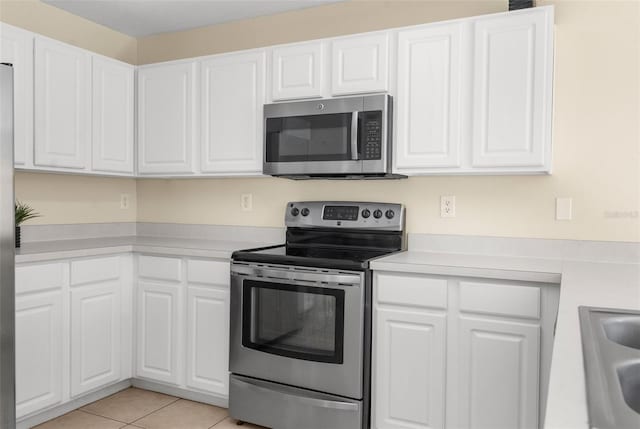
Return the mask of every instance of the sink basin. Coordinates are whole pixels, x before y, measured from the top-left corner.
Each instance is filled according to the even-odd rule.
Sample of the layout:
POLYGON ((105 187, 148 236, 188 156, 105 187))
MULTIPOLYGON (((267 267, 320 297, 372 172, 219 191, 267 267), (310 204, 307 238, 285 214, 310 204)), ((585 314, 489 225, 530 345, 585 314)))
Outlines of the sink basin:
POLYGON ((599 429, 640 428, 640 311, 586 307, 580 307, 579 311, 585 368, 589 421, 590 427, 599 429))
POLYGON ((640 350, 640 316, 630 316, 626 317, 614 317, 603 321, 603 328, 608 339, 620 345, 640 350))
POLYGON ((623 366, 618 369, 618 376, 622 390, 623 396, 625 401, 635 412, 640 414, 640 361, 635 363, 623 366))

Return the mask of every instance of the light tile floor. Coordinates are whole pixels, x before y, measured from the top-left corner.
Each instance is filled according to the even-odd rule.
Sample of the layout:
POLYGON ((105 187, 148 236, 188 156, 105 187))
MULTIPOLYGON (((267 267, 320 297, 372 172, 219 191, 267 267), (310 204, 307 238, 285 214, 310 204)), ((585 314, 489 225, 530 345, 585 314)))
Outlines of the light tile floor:
POLYGON ((267 429, 247 423, 241 426, 236 425, 236 421, 229 417, 226 409, 201 403, 186 400, 163 394, 135 388, 129 388, 37 426, 38 429, 116 429, 120 428, 171 429, 267 429))

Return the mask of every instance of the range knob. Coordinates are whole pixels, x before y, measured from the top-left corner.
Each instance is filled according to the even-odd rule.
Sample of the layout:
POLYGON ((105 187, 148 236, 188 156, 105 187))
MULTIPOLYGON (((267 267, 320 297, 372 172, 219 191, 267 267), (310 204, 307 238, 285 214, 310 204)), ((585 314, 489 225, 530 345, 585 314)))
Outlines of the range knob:
POLYGON ((292 216, 297 216, 299 213, 299 209, 297 207, 293 207, 290 211, 290 212, 292 216))
POLYGON ((309 209, 305 207, 301 211, 302 216, 306 216, 305 217, 309 215, 310 211, 309 209))
POLYGON ((361 213, 362 217, 365 218, 365 219, 370 217, 371 213, 369 209, 363 209, 361 213))
POLYGON ((386 218, 388 219, 392 219, 395 215, 394 211, 389 209, 385 213, 386 218))
POLYGON ((378 219, 382 217, 383 214, 381 210, 377 209, 378 210, 375 210, 373 214, 374 218, 378 219))

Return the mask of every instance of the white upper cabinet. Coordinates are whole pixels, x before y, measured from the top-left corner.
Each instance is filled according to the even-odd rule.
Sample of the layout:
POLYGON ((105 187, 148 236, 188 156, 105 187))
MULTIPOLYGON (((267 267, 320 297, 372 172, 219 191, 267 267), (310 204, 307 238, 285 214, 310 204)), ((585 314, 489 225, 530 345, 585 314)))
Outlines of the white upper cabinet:
POLYGON ((260 174, 262 170, 262 116, 265 93, 265 55, 264 51, 236 54, 219 55, 201 61, 202 124, 201 137, 201 172, 211 174, 260 174))
POLYGON ((323 74, 324 56, 324 44, 320 41, 276 47, 272 52, 272 97, 274 101, 280 100, 321 97, 323 93, 324 78, 323 74))
POLYGON ((415 29, 400 31, 398 35, 398 83, 396 101, 397 116, 395 162, 396 170, 404 174, 425 172, 432 168, 453 167, 460 167, 460 149, 463 123, 462 110, 468 99, 462 99, 462 89, 463 73, 462 60, 465 53, 462 41, 463 23, 458 22, 450 24, 431 25, 415 29))
POLYGON ((75 169, 85 169, 87 165, 87 150, 91 137, 91 121, 90 80, 91 58, 87 52, 53 40, 37 36, 35 40, 35 78, 34 83, 35 99, 35 166, 75 169))
POLYGON ((92 101, 93 105, 92 114, 93 135, 92 142, 92 170, 116 173, 133 173, 134 137, 134 67, 120 62, 103 57, 94 56, 92 64, 92 101))
POLYGON ((33 44, 34 34, 5 24, 0 23, 0 63, 12 63, 14 72, 14 161, 16 168, 32 166, 33 160, 33 44))
POLYGON ((157 174, 193 173, 193 155, 196 138, 196 119, 197 115, 196 84, 197 62, 180 62, 178 63, 161 64, 141 68, 138 72, 138 171, 143 174, 148 173, 157 174))
POLYGON ((551 140, 553 53, 553 7, 544 7, 504 14, 475 18, 474 49, 472 167, 534 167, 540 170, 550 170, 551 140))
POLYGON ((374 92, 383 92, 388 90, 389 32, 384 32, 360 35, 332 40, 332 77, 331 94, 338 95, 374 92))

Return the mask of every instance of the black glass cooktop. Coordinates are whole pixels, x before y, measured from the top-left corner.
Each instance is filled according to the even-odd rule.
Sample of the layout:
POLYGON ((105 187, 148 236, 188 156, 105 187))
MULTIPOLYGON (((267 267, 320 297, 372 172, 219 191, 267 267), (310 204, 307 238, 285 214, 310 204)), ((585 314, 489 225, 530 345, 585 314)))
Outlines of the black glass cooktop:
POLYGON ((369 260, 392 253, 394 251, 387 249, 332 248, 322 247, 294 247, 283 245, 270 247, 237 251, 233 255, 233 260, 290 265, 317 267, 336 269, 360 270, 368 268, 369 260))

